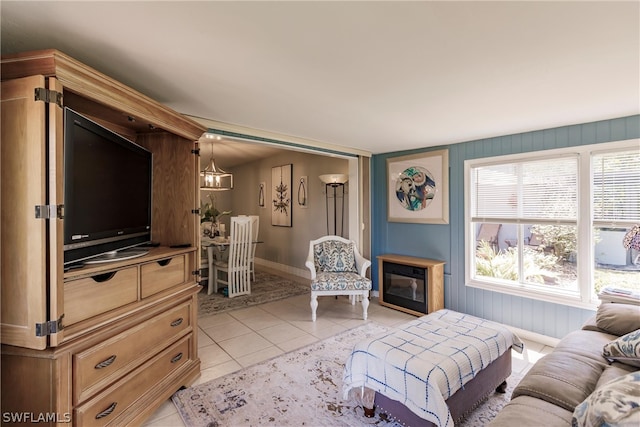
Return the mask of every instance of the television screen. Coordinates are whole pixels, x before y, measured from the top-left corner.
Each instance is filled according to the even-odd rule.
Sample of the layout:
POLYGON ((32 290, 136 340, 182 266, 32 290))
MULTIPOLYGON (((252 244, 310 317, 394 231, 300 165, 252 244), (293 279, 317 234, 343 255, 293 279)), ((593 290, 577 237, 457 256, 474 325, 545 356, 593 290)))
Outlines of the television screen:
POLYGON ((150 241, 151 225, 152 163, 152 154, 147 150, 70 109, 65 107, 64 143, 64 263, 68 264, 131 247, 150 241))

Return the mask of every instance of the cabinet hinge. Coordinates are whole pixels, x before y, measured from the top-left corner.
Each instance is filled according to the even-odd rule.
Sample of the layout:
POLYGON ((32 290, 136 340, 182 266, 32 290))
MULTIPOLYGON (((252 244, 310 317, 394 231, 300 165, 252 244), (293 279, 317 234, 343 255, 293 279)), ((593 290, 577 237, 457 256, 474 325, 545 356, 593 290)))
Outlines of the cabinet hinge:
POLYGON ((35 101, 43 101, 47 103, 53 102, 60 107, 63 107, 62 102, 63 94, 60 92, 51 90, 44 88, 35 88, 35 101))
POLYGON ((64 205, 35 205, 35 219, 48 219, 52 218, 63 219, 64 217, 64 205))
POLYGON ((202 270, 204 269, 199 269, 201 270, 194 270, 190 273, 195 276, 199 276, 202 275, 202 270))
POLYGON ((200 154, 200 150, 199 148, 197 149, 193 149, 192 148, 191 153, 196 155, 199 156, 200 154))
POLYGON ((200 215, 201 212, 199 208, 198 209, 194 209, 190 212, 193 214, 197 214, 200 215))
POLYGON ((36 323, 35 328, 36 326, 36 336, 41 337, 46 336, 57 333, 63 330, 64 328, 62 321, 64 314, 56 320, 49 321, 41 323, 36 323))

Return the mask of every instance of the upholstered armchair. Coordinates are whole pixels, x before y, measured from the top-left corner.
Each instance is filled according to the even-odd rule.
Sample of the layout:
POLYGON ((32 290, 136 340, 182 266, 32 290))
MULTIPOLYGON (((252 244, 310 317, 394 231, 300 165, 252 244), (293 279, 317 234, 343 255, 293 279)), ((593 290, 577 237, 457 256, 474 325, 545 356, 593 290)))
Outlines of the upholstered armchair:
POLYGON ((363 257, 358 251, 354 242, 341 237, 332 235, 319 238, 310 242, 308 255, 305 265, 311 272, 311 299, 310 304, 312 311, 312 320, 316 321, 316 312, 318 305, 317 296, 326 296, 349 295, 352 304, 355 304, 356 298, 360 296, 363 310, 363 319, 366 320, 369 303, 369 292, 372 286, 371 281, 365 277, 367 269, 371 266, 371 262, 363 257))

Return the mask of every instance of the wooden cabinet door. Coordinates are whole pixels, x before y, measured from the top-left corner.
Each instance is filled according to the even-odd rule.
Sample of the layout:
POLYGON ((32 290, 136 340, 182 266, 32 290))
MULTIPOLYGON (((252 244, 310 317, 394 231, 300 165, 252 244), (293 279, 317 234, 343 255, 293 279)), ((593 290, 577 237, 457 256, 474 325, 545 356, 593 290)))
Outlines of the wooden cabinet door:
POLYGON ((48 134, 49 130, 46 110, 50 108, 49 103, 36 100, 35 93, 36 88, 46 88, 47 80, 42 75, 1 82, 1 121, 0 164, 1 170, 0 197, 0 263, 1 313, 0 338, 2 343, 36 349, 45 349, 49 340, 47 336, 37 336, 36 326, 58 318, 63 309, 57 305, 58 297, 48 299, 48 291, 53 295, 62 295, 63 280, 51 282, 50 273, 60 278, 62 274, 57 267, 57 252, 49 250, 50 228, 59 229, 59 219, 48 220, 36 217, 36 207, 49 205, 47 190, 49 179, 59 181, 59 177, 53 176, 49 177, 47 173, 60 174, 60 170, 48 171, 47 136, 55 144, 55 135, 48 134), (54 267, 51 272, 49 265, 54 267))

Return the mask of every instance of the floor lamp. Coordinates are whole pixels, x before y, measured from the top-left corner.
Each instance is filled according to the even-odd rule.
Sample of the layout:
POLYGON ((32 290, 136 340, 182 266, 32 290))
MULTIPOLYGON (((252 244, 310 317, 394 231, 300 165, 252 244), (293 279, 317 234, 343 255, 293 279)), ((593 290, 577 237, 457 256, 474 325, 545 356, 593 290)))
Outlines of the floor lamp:
POLYGON ((342 236, 344 229, 344 204, 345 184, 348 180, 348 175, 344 174, 325 174, 318 177, 325 184, 326 194, 326 200, 327 230, 327 234, 330 234, 329 221, 330 210, 329 209, 329 203, 330 195, 332 192, 333 198, 333 234, 342 236), (337 210, 338 189, 341 190, 340 195, 342 200, 340 212, 337 210), (340 213, 340 221, 341 225, 340 234, 337 233, 337 214, 340 213))

